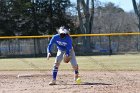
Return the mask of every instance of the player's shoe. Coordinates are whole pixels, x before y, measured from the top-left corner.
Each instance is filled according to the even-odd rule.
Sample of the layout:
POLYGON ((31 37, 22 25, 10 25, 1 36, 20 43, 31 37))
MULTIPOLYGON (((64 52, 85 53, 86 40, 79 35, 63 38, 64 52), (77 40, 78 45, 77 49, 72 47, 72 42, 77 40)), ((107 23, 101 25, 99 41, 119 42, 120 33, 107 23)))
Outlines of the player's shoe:
POLYGON ((51 80, 53 81, 49 82, 49 85, 56 85, 56 80, 51 80))
POLYGON ((80 77, 77 75, 75 75, 74 80, 74 81, 78 80, 76 79, 80 77))

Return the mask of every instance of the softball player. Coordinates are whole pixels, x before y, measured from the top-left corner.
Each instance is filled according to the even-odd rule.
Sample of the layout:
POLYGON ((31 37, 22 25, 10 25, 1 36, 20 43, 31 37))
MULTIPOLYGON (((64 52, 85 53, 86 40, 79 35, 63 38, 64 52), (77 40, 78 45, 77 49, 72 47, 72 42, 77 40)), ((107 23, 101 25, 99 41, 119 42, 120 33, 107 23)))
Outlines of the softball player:
POLYGON ((52 73, 52 81, 48 84, 51 85, 55 85, 56 83, 56 79, 59 66, 63 58, 64 60, 64 62, 67 63, 70 61, 75 73, 74 76, 75 81, 79 76, 78 67, 78 65, 75 57, 75 53, 72 46, 72 40, 69 34, 69 30, 64 27, 60 27, 58 31, 58 34, 54 35, 50 41, 50 42, 47 49, 47 58, 48 60, 51 55, 51 47, 53 44, 57 44, 56 45, 58 49, 57 54, 54 65, 52 73))

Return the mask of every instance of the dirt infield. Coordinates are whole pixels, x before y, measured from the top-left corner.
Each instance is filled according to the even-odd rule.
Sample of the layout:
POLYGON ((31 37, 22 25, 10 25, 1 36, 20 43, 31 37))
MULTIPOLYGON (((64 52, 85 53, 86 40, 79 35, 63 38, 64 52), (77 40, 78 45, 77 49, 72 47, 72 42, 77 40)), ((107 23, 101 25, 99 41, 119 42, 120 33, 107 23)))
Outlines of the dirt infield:
POLYGON ((140 93, 140 72, 138 71, 80 71, 80 74, 82 81, 81 85, 76 85, 73 79, 73 72, 71 71, 59 71, 57 80, 57 85, 51 86, 48 85, 48 84, 51 79, 51 71, 8 71, 1 71, 0 74, 0 93, 140 93))

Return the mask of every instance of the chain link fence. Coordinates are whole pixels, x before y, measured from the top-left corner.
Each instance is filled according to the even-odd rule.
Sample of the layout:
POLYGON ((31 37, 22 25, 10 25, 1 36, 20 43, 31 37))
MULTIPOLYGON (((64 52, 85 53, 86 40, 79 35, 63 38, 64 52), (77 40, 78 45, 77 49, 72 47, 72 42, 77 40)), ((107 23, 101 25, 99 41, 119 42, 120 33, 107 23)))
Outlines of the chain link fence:
MULTIPOLYGON (((81 55, 79 56, 86 55, 84 56, 93 55, 98 55, 105 54, 110 55, 114 54, 127 53, 139 53, 140 51, 140 40, 138 35, 134 35, 130 36, 94 36, 90 37, 90 38, 87 42, 89 43, 86 43, 85 42, 86 38, 84 37, 77 37, 73 38, 73 45, 76 55, 81 55), (89 47, 87 49, 87 44, 88 44, 89 47)), ((28 38, 26 39, 1 39, 0 42, 0 57, 43 57, 47 55, 47 47, 50 39, 48 38, 28 38)), ((57 49, 55 45, 54 44, 52 51, 53 49, 52 53, 55 55, 57 51, 57 49)))

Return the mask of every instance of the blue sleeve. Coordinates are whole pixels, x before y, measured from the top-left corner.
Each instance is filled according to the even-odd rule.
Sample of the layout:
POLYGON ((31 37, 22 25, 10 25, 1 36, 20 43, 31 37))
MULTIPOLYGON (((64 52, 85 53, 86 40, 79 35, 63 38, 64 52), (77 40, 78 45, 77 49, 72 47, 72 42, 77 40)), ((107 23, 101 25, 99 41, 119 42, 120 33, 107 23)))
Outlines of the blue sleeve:
POLYGON ((55 36, 53 36, 52 39, 51 39, 49 44, 48 45, 47 49, 47 53, 51 53, 51 48, 55 41, 55 36))
POLYGON ((71 37, 68 41, 68 44, 66 50, 66 55, 70 56, 70 52, 72 48, 72 40, 71 37))

